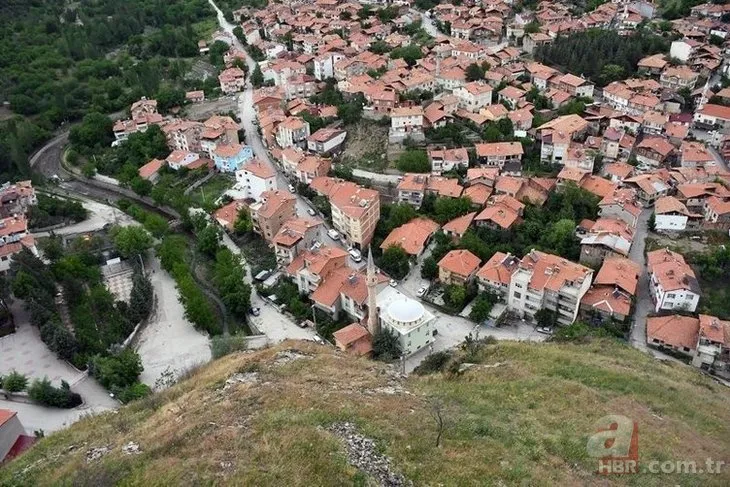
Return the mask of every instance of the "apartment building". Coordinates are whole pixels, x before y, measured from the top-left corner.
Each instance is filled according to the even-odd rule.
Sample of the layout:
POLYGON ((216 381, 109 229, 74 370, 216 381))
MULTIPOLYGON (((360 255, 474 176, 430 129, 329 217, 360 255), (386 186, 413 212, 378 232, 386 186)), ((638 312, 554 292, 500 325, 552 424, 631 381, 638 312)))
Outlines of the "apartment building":
POLYGON ((693 270, 685 261, 682 255, 667 249, 660 249, 647 253, 647 265, 649 273, 649 285, 656 313, 662 310, 679 310, 694 312, 697 307, 701 293, 699 283, 693 270))
POLYGON ((305 251, 296 257, 286 268, 287 274, 292 277, 300 293, 309 295, 316 291, 329 275, 338 269, 346 268, 348 253, 339 247, 323 246, 323 247, 305 251))
POLYGON ((439 275, 439 281, 445 285, 465 285, 471 282, 480 267, 481 260, 475 255, 467 250, 459 249, 448 252, 438 263, 439 275))
POLYGON ((38 256, 34 238, 28 231, 28 221, 24 215, 19 215, 0 219, 0 274, 9 270, 12 257, 26 248, 30 250, 34 255, 38 256))
POLYGON ((275 169, 268 164, 254 157, 235 172, 236 182, 234 189, 235 192, 241 192, 240 198, 247 199, 259 200, 263 192, 277 190, 276 175, 275 169))
POLYGON ((221 90, 224 94, 232 94, 243 90, 245 86, 245 74, 243 70, 237 67, 231 67, 221 72, 218 77, 221 90))
POLYGON ((453 91, 454 96, 458 99, 458 106, 470 112, 477 113, 483 108, 492 104, 493 92, 492 87, 488 84, 480 82, 471 82, 459 87, 453 91))
POLYGON ((524 152, 521 142, 496 142, 494 143, 481 143, 475 144, 476 154, 478 163, 483 166, 503 168, 506 163, 521 163, 524 152))
POLYGON ((335 128, 321 128, 307 138, 307 146, 309 151, 324 155, 333 153, 339 151, 348 133, 344 130, 335 128))
POLYGON ((281 148, 286 148, 294 146, 300 147, 302 148, 307 147, 307 140, 310 135, 310 128, 309 123, 299 117, 287 117, 284 121, 280 123, 276 130, 276 141, 281 148))
POLYGON ((557 320, 559 324, 567 325, 573 323, 578 315, 580 302, 590 287, 593 274, 593 270, 582 265, 574 263, 558 256, 538 251, 532 249, 520 262, 511 279, 508 296, 508 308, 522 317, 533 319, 536 312, 541 309, 548 309, 557 312, 557 320))
POLYGON ((362 187, 354 183, 327 177, 319 177, 312 181, 312 188, 320 194, 329 198, 331 207, 333 227, 341 233, 348 244, 361 249, 367 246, 372 239, 377 223, 380 218, 380 195, 378 191, 362 187))
POLYGON ((261 192, 260 200, 250 205, 251 216, 253 221, 254 231, 260 234, 270 244, 285 222, 296 217, 296 197, 290 193, 279 190, 261 192))
POLYGON ((506 299, 508 293, 512 275, 519 265, 520 259, 508 253, 496 252, 479 270, 476 275, 480 291, 487 291, 506 299))
POLYGON ((445 149, 445 147, 441 149, 431 149, 428 151, 428 155, 432 168, 432 174, 436 175, 440 175, 444 172, 455 170, 462 168, 468 168, 469 162, 469 156, 466 148, 445 149))
POLYGON ((279 264, 286 265, 291 264, 297 256, 307 250, 315 251, 316 249, 321 248, 321 244, 325 241, 326 228, 322 220, 314 218, 295 218, 285 222, 275 236, 273 241, 276 257, 279 264))

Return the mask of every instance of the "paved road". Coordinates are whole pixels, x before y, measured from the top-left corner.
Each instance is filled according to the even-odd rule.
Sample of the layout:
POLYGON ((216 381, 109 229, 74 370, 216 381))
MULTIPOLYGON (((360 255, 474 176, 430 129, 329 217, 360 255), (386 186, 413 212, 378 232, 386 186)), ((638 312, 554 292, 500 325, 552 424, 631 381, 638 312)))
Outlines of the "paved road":
POLYGON ((708 150, 715 160, 719 167, 723 168, 726 171, 730 172, 730 167, 724 159, 713 146, 707 145, 708 150))
POLYGON ((83 200, 82 204, 89 212, 89 217, 84 221, 53 230, 53 232, 32 232, 33 236, 37 238, 46 237, 53 233, 57 235, 64 235, 91 232, 101 229, 108 224, 125 226, 130 225, 136 225, 140 224, 117 208, 91 200, 83 200))
MULTIPOLYGON (((262 140, 258 129, 256 112, 253 106, 253 87, 248 81, 245 90, 238 95, 238 115, 245 133, 245 141, 252 149, 256 157, 270 166, 277 172, 277 188, 286 191, 290 182, 276 164, 272 161, 269 153, 262 140)), ((213 0, 207 0, 217 13, 217 19, 221 29, 230 34, 230 39, 224 39, 238 49, 247 54, 245 59, 249 73, 253 72, 257 64, 248 54, 244 47, 233 33, 235 25, 228 22, 221 11, 213 0)), ((297 195, 296 209, 299 216, 307 216, 310 207, 304 198, 297 195)))
POLYGON ((426 15, 426 14, 415 9, 411 9, 410 13, 414 15, 421 15, 422 25, 423 29, 432 37, 443 36, 444 34, 439 31, 436 27, 431 17, 426 15))
POLYGON ((149 265, 150 279, 153 286, 156 304, 148 324, 141 332, 138 338, 136 347, 145 368, 140 376, 140 381, 153 388, 164 373, 170 373, 173 377, 177 377, 186 370, 196 365, 210 361, 211 355, 208 336, 196 330, 190 321, 185 318, 183 306, 179 301, 173 278, 165 271, 161 269, 157 258, 153 258, 149 265))
POLYGON ((646 322, 648 314, 652 312, 654 308, 649 289, 649 282, 646 264, 645 249, 645 240, 648 234, 648 221, 654 209, 649 208, 645 208, 640 215, 636 226, 634 240, 633 244, 630 250, 629 258, 640 265, 641 271, 638 284, 636 304, 630 338, 630 343, 636 348, 644 351, 648 350, 646 343, 646 322))
POLYGON ((102 202, 115 202, 121 199, 130 199, 146 208, 169 218, 179 218, 177 212, 170 208, 161 208, 149 197, 141 197, 129 189, 120 187, 94 180, 90 180, 66 170, 62 165, 63 149, 68 141, 68 132, 64 132, 52 139, 44 146, 31 156, 29 163, 32 169, 48 178, 56 176, 63 180, 59 185, 60 190, 68 194, 96 200, 102 202))
POLYGON ((671 356, 647 346, 646 337, 646 327, 648 315, 654 312, 654 304, 650 294, 648 273, 645 254, 645 241, 649 233, 648 220, 653 212, 653 208, 645 208, 640 215, 636 227, 634 241, 630 251, 629 258, 640 265, 641 271, 638 283, 636 302, 629 341, 634 348, 649 353, 654 357, 663 360, 667 360, 679 363, 684 363, 671 356))

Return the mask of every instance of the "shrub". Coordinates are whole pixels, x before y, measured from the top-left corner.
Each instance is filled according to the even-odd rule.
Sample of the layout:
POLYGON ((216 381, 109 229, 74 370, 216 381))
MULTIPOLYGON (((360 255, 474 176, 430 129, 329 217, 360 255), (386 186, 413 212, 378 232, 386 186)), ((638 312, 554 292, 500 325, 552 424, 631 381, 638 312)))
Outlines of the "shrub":
POLYGON ((5 390, 12 393, 16 392, 20 392, 26 389, 28 383, 28 379, 25 375, 21 374, 14 370, 9 374, 1 379, 0 383, 5 390))
POLYGON ((396 360, 401 354, 398 338, 393 332, 383 327, 373 338, 373 358, 380 361, 389 362, 396 360))
POLYGON ((425 375, 438 372, 442 372, 452 356, 451 352, 447 351, 439 351, 428 356, 414 371, 417 375, 425 375))
POLYGON ((127 348, 116 354, 107 357, 97 356, 92 359, 90 370, 91 374, 98 379, 101 384, 106 388, 111 390, 114 388, 122 389, 136 383, 139 375, 143 370, 140 357, 134 350, 127 348))
POLYGON ((247 349, 247 341, 243 335, 234 335, 232 336, 217 336, 212 338, 210 345, 212 358, 216 359, 235 352, 245 350, 247 349))
POLYGON ((73 408, 81 404, 82 400, 80 395, 71 391, 67 382, 63 381, 60 389, 53 386, 48 378, 42 379, 35 379, 28 390, 29 396, 33 401, 43 406, 63 408, 73 408))
POLYGON ((145 384, 137 382, 122 389, 116 389, 115 395, 119 400, 125 404, 134 400, 140 399, 145 397, 152 392, 150 388, 145 384))

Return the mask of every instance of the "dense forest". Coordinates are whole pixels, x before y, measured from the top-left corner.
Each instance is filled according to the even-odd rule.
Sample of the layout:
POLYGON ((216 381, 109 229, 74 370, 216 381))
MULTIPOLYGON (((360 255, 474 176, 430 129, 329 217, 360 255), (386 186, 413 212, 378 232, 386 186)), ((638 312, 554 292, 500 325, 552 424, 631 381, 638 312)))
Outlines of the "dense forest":
POLYGON ((14 174, 27 174, 27 157, 30 151, 62 123, 79 119, 88 111, 107 113, 122 110, 142 95, 153 96, 171 82, 181 83, 191 64, 184 59, 197 55, 198 28, 201 22, 212 18, 213 12, 206 0, 84 0, 70 4, 48 0, 9 0, 0 4, 0 98, 4 103, 0 119, 0 175, 4 179, 14 174))
POLYGON ((633 75, 636 71, 637 62, 643 57, 660 52, 667 52, 669 48, 668 41, 658 36, 639 30, 631 36, 622 36, 611 30, 590 29, 584 32, 575 33, 567 36, 560 36, 551 44, 538 48, 535 53, 535 58, 546 64, 555 66, 590 79, 601 86, 633 75))

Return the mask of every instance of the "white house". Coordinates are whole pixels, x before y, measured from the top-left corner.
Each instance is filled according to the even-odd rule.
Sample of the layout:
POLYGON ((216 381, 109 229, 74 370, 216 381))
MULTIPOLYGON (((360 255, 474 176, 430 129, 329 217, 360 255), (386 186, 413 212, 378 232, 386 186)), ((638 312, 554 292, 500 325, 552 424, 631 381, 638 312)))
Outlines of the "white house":
POLYGON ((670 48, 670 57, 675 58, 681 61, 686 63, 689 59, 692 54, 699 43, 695 41, 688 39, 683 39, 681 40, 673 41, 670 48))
POLYGON ((456 89, 453 93, 459 101, 459 106, 467 110, 475 113, 485 106, 491 105, 493 96, 492 94, 493 90, 491 86, 485 83, 475 82, 471 82, 461 87, 456 89))
POLYGON ((327 128, 326 127, 318 130, 307 138, 307 147, 309 151, 319 154, 329 154, 338 150, 342 145, 347 135, 345 130, 334 128, 327 128))
POLYGON ((199 159, 199 155, 193 152, 181 150, 175 150, 169 154, 166 160, 169 167, 174 170, 178 170, 183 167, 186 167, 199 159))
POLYGON ((234 195, 236 199, 245 199, 250 198, 258 201, 263 192, 277 190, 276 175, 275 170, 268 164, 254 157, 235 172, 236 184, 232 190, 238 194, 234 195))
POLYGON ((389 140, 393 143, 399 142, 408 137, 419 140, 422 140, 424 136, 423 129, 424 114, 422 106, 414 107, 399 107, 392 110, 391 115, 391 127, 389 133, 389 140))
POLYGON ((581 300, 590 287, 594 270, 555 255, 532 250, 520 262, 511 279, 507 299, 509 309, 522 317, 533 319, 536 312, 542 309, 549 309, 556 312, 558 323, 566 325, 574 322, 577 317, 581 300))
POLYGON ((344 55, 338 52, 326 52, 314 58, 313 64, 314 70, 314 75, 316 79, 321 81, 334 77, 334 65, 345 57, 344 55))
POLYGON ((655 227, 656 231, 682 231, 694 228, 698 228, 702 221, 703 215, 699 214, 695 214, 688 210, 686 205, 673 196, 666 196, 658 199, 655 203, 655 227))
POLYGON ((649 285, 656 312, 663 310, 681 310, 692 312, 696 310, 700 297, 700 289, 698 281, 693 270, 685 261, 682 255, 667 249, 660 249, 647 253, 647 264, 650 279, 649 285))

